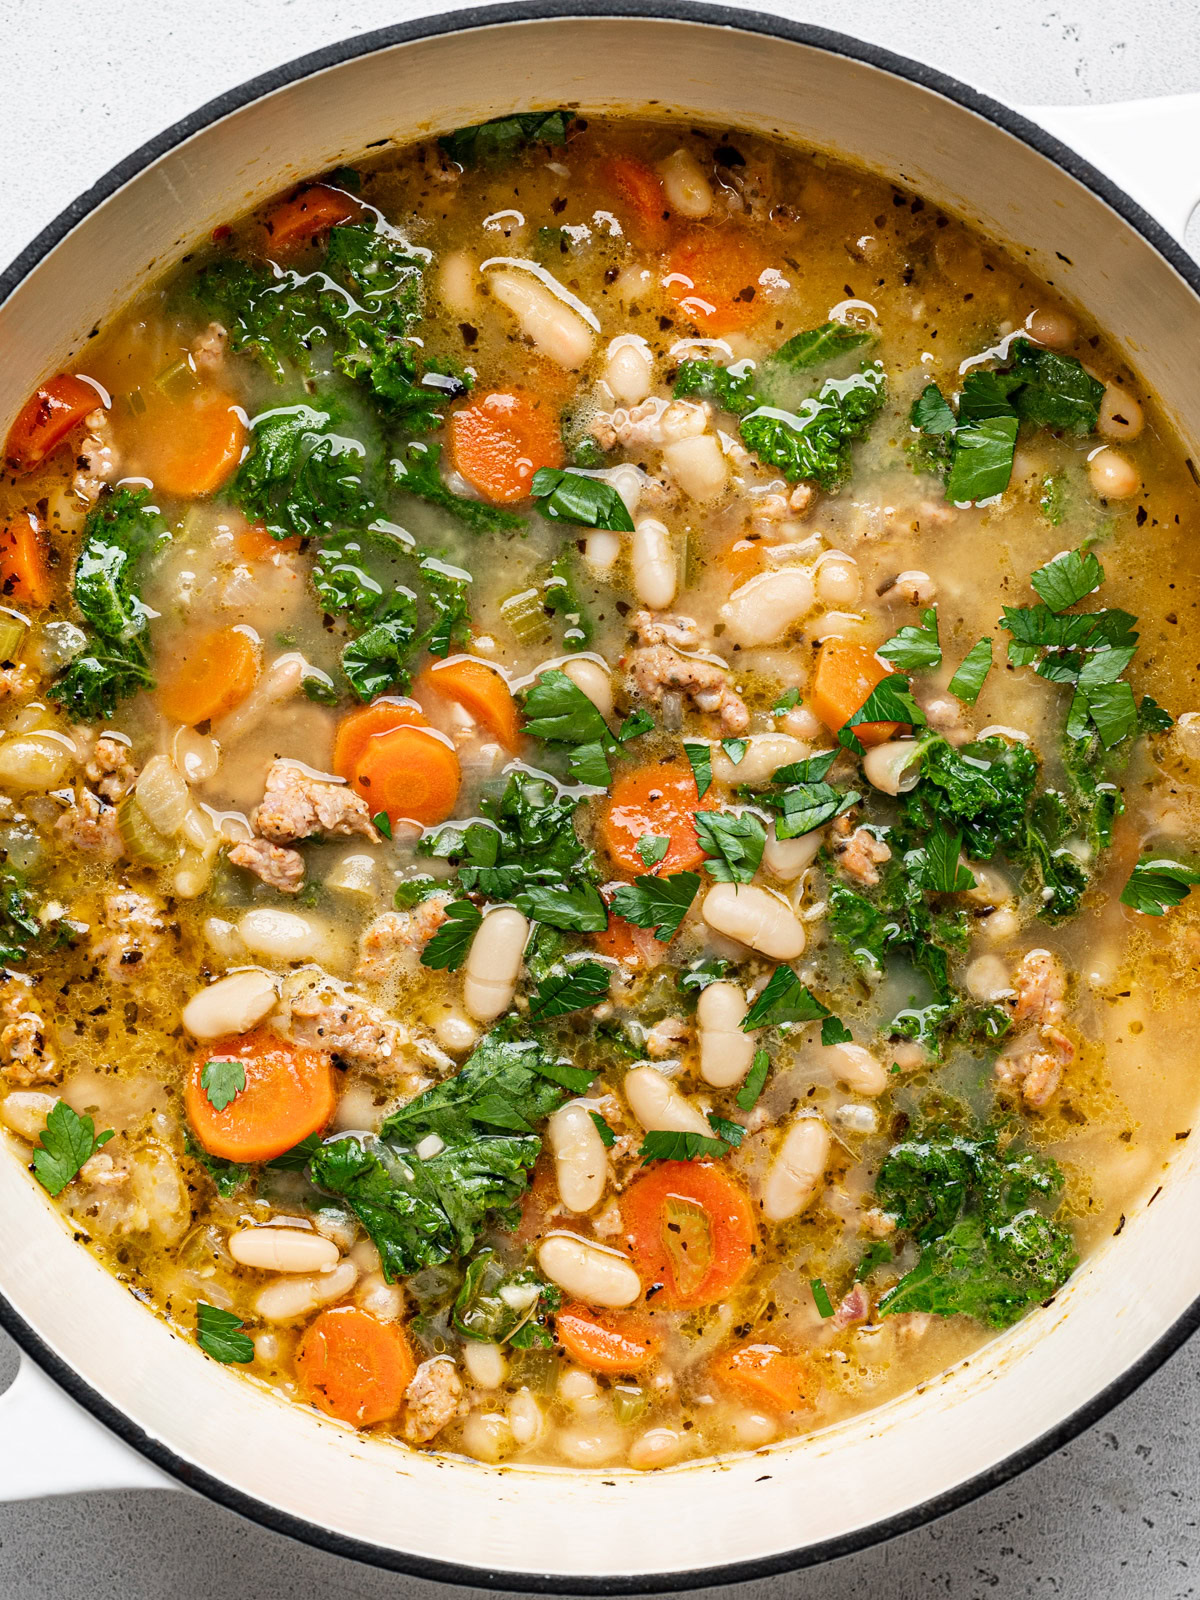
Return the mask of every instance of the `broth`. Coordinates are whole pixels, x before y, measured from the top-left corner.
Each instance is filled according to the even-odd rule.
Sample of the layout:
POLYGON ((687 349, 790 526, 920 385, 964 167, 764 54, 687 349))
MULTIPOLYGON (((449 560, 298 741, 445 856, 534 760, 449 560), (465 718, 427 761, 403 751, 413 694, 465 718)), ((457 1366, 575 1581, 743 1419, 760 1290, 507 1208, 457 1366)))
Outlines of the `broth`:
POLYGON ((80 1238, 178 1333, 289 1398, 418 1447, 507 1461, 650 1469, 806 1432, 904 1393, 1038 1306, 1156 1188, 1195 1111, 1187 1019, 1196 1002, 1198 782, 1195 485, 1148 395, 1076 309, 954 218, 879 177, 741 133, 546 113, 484 126, 331 173, 227 228, 124 311, 17 417, 0 486, 4 911, 0 1117, 80 1238))

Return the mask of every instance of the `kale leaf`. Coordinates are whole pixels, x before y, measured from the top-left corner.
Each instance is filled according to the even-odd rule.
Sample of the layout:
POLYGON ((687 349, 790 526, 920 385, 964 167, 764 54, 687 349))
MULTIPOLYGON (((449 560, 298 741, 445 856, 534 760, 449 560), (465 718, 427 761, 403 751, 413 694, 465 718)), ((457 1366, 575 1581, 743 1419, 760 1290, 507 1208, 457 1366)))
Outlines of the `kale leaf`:
POLYGON ((363 443, 338 431, 333 410, 300 405, 262 412, 252 422, 252 449, 233 481, 231 496, 248 517, 261 521, 272 538, 306 537, 327 533, 337 526, 363 527, 377 515, 368 453, 363 443))
POLYGON ((490 120, 482 124, 463 127, 439 138, 439 146, 454 161, 464 168, 507 161, 532 144, 565 145, 573 113, 560 109, 541 112, 514 113, 490 120))
POLYGON ((827 378, 816 396, 800 403, 794 411, 763 405, 743 417, 740 427, 743 442, 766 465, 777 468, 791 482, 808 478, 828 490, 836 488, 849 472, 851 442, 864 436, 885 402, 886 382, 882 367, 874 363, 845 379, 827 378))
POLYGON ((455 494, 444 481, 439 470, 441 446, 412 441, 389 462, 388 475, 392 487, 415 496, 453 515, 472 533, 487 534, 520 531, 525 527, 525 520, 516 514, 478 500, 455 494))

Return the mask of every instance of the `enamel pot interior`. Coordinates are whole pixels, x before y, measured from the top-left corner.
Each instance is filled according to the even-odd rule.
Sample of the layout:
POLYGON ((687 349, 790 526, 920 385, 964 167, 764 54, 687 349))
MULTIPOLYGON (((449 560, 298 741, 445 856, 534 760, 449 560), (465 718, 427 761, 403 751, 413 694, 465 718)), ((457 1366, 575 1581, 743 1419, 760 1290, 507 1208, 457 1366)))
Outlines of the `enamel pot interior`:
MULTIPOLYGON (((902 1528, 999 1479, 1181 1337, 1200 1286, 1200 1174, 1193 1140, 1145 1188, 1162 1187, 1053 1302, 941 1380, 852 1423, 747 1457, 645 1477, 486 1468, 378 1444, 288 1404, 210 1361, 169 1331, 79 1247, 17 1159, 0 1160, 0 1277, 10 1327, 31 1346, 40 1339, 81 1395, 170 1470, 238 1509, 327 1547, 412 1571, 523 1588, 651 1588, 808 1562, 902 1528)), ((924 69, 864 59, 766 18, 725 27, 695 11, 675 18, 476 13, 428 36, 393 37, 263 91, 166 150, 82 219, 20 281, 0 311, 0 389, 10 413, 45 374, 70 365, 92 328, 215 226, 293 181, 387 140, 403 141, 516 109, 567 104, 590 112, 671 111, 707 124, 751 128, 845 155, 968 217, 1064 290, 1111 332, 1194 451, 1200 418, 1200 304, 1180 273, 1120 211, 1027 142, 935 86, 924 69)))

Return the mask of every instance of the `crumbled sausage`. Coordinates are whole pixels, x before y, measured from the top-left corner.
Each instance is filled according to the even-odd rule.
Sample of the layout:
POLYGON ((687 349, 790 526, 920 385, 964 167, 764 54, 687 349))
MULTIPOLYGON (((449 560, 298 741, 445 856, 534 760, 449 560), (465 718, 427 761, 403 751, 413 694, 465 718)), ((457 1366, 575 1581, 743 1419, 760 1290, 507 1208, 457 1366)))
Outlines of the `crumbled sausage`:
POLYGON ((107 1151, 101 1150, 90 1157, 81 1168, 78 1177, 83 1183, 100 1188, 115 1188, 129 1181, 130 1169, 127 1163, 116 1158, 107 1151))
POLYGON ((38 678, 27 663, 11 663, 0 667, 0 701, 12 699, 27 699, 38 689, 38 678))
POLYGON ((1063 1071, 1075 1056, 1075 1047, 1066 1034, 1051 1021, 1018 1036, 996 1060, 995 1076, 1000 1087, 1018 1089, 1025 1103, 1037 1109, 1047 1104, 1060 1087, 1063 1071))
POLYGON ((833 851, 838 865, 843 872, 863 885, 872 886, 880 881, 877 867, 890 860, 891 849, 865 826, 854 827, 848 814, 844 814, 833 822, 831 830, 833 851))
POLYGON ((1012 983, 1014 992, 1013 1017, 1014 1022, 1032 1021, 1040 1024, 1053 1022, 1062 1016, 1066 989, 1066 975, 1059 960, 1049 950, 1038 948, 1025 952, 1013 974, 1012 983))
POLYGON ((72 485, 73 492, 82 503, 88 506, 94 505, 104 487, 116 477, 120 464, 120 457, 112 441, 108 412, 102 408, 97 408, 84 419, 86 432, 80 443, 72 485))
POLYGON ((104 964, 110 978, 118 982, 130 982, 139 976, 162 943, 165 929, 162 905, 155 897, 123 887, 107 895, 103 906, 100 933, 93 946, 94 956, 104 964))
POLYGON ((432 895, 408 911, 387 912, 376 918, 363 932, 360 943, 360 958, 355 977, 368 982, 385 982, 393 972, 396 955, 422 949, 446 919, 446 908, 451 902, 450 895, 432 895))
POLYGON ((412 1444, 427 1443, 464 1410, 462 1382, 453 1359, 445 1356, 437 1356, 421 1363, 405 1393, 404 1438, 412 1444))
POLYGON ((215 372, 223 365, 228 341, 228 332, 222 324, 213 320, 192 343, 191 351, 193 363, 197 369, 209 372, 215 372))
POLYGON ((305 874, 305 862, 301 854, 293 848, 277 845, 261 837, 235 844, 227 853, 230 862, 251 872, 264 883, 282 893, 296 894, 303 885, 305 874))
POLYGON ((717 713, 724 729, 731 734, 743 733, 749 727, 750 714, 742 698, 729 687, 726 669, 712 662, 682 656, 665 643, 634 649, 630 663, 634 683, 640 695, 654 704, 660 704, 667 689, 683 689, 699 711, 717 713))
POLYGON ((683 1018, 668 1016, 653 1025, 646 1034, 645 1042, 646 1054, 653 1059, 660 1059, 677 1053, 686 1047, 692 1036, 693 1029, 683 1018))
POLYGON ((124 741, 109 734, 101 734, 97 740, 85 768, 86 777, 98 795, 104 800, 115 802, 129 790, 138 773, 131 759, 129 747, 124 741))
POLYGON ((396 1073, 405 1065, 400 1058, 401 1047, 408 1042, 407 1029, 369 1002, 322 973, 309 970, 284 981, 278 1018, 282 1031, 296 1043, 335 1054, 351 1065, 362 1066, 382 1074, 396 1073))
POLYGON ((116 807, 86 788, 80 788, 76 798, 54 825, 54 832, 70 848, 114 862, 124 854, 125 846, 118 824, 116 807))
POLYGON ((655 448, 704 433, 707 429, 712 409, 706 404, 677 400, 668 402, 658 397, 651 397, 633 407, 597 412, 591 423, 591 432, 605 451, 619 447, 626 449, 655 448))
POLYGON ((21 1087, 57 1081, 61 1074, 61 1069, 47 1025, 33 1001, 31 980, 23 974, 7 973, 0 984, 0 1062, 9 1081, 21 1087))
POLYGON ((347 787, 314 778, 292 763, 277 760, 268 772, 263 800, 257 809, 254 820, 256 831, 264 838, 277 843, 286 843, 316 835, 333 836, 361 835, 373 841, 379 840, 366 802, 347 787))
POLYGON ((632 616, 630 625, 640 646, 667 645, 680 650, 698 649, 702 641, 702 633, 699 625, 695 619, 680 614, 656 613, 641 609, 632 616))

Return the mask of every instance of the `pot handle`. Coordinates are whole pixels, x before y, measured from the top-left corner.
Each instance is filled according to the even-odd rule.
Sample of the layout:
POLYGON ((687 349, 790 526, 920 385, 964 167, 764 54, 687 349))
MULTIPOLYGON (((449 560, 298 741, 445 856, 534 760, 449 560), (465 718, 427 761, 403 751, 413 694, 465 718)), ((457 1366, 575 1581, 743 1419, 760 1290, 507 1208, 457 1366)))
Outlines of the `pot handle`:
POLYGON ((1123 188, 1175 238, 1183 244, 1188 224, 1200 198, 1200 93, 1110 104, 1075 106, 1028 106, 1019 108, 1024 115, 1073 148, 1123 188))
POLYGON ((181 1485, 164 1475, 77 1404, 29 1358, 22 1355, 16 1379, 0 1397, 0 1503, 50 1495, 114 1489, 177 1488, 181 1485))

